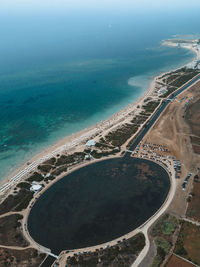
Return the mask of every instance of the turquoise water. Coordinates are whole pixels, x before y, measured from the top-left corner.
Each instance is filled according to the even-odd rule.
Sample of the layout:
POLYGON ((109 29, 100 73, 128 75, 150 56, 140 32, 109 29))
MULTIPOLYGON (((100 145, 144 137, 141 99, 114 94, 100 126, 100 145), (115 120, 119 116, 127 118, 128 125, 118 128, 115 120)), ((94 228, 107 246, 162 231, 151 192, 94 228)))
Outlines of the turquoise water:
POLYGON ((151 13, 143 17, 127 13, 92 14, 91 10, 88 14, 47 14, 43 15, 37 14, 4 15, 0 16, 0 33, 2 37, 0 43, 0 103, 1 107, 0 120, 0 179, 2 179, 12 171, 38 152, 62 138, 104 119, 136 100, 146 91, 153 77, 161 72, 172 69, 187 63, 194 57, 193 53, 187 50, 164 47, 160 45, 161 40, 168 38, 175 34, 196 33, 198 16, 194 14, 189 26, 185 24, 185 15, 179 16, 158 18, 160 25, 151 13), (131 77, 134 82, 131 86, 128 82, 131 77))

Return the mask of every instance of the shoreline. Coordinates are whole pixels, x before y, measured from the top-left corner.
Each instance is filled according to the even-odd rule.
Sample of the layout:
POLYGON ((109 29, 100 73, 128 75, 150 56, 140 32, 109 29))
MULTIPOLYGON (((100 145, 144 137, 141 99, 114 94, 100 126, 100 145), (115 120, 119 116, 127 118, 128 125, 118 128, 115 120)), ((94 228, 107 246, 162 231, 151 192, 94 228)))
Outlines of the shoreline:
MULTIPOLYGON (((185 132, 183 114, 183 109, 189 101, 195 97, 190 91, 196 84, 200 82, 200 67, 196 61, 193 68, 186 64, 187 68, 180 67, 173 71, 172 70, 158 75, 151 81, 151 85, 140 98, 104 121, 94 125, 88 128, 62 139, 54 145, 46 148, 42 157, 37 154, 35 161, 26 166, 16 180, 12 179, 6 191, 1 194, 1 186, 0 189, 0 199, 5 200, 12 205, 24 203, 20 201, 12 201, 12 195, 23 191, 16 189, 19 182, 25 182, 32 173, 36 171, 45 178, 46 174, 45 168, 37 168, 38 162, 52 156, 52 153, 59 153, 56 160, 52 159, 49 163, 56 171, 64 162, 68 168, 63 171, 55 173, 50 169, 49 173, 54 179, 42 179, 41 182, 44 187, 34 195, 25 208, 15 209, 10 208, 7 204, 1 206, 5 211, 1 218, 18 213, 22 215, 21 230, 25 240, 29 242, 30 247, 41 253, 45 253, 48 262, 48 255, 55 257, 54 262, 64 267, 66 265, 68 256, 74 256, 78 262, 76 255, 96 252, 96 248, 100 249, 116 245, 122 241, 134 237, 138 232, 144 235, 146 245, 139 252, 131 267, 135 267, 146 261, 146 257, 151 250, 151 245, 149 237, 149 232, 156 221, 166 212, 178 211, 178 216, 181 216, 182 208, 178 208, 185 203, 188 197, 183 195, 181 200, 174 196, 183 192, 181 186, 181 180, 177 180, 177 174, 174 165, 174 159, 179 160, 182 164, 182 168, 181 172, 183 177, 188 173, 195 173, 195 170, 187 165, 187 161, 184 153, 187 149, 188 145, 182 151, 176 150, 181 141, 185 146, 185 132), (50 249, 44 247, 39 244, 31 237, 27 227, 28 223, 29 213, 37 199, 52 186, 64 177, 77 170, 100 161, 110 160, 114 158, 129 156, 130 151, 130 157, 143 158, 156 163, 166 170, 170 179, 170 189, 166 198, 160 209, 143 224, 134 230, 121 237, 93 247, 84 248, 71 251, 62 251, 58 256, 51 253, 50 249), (83 155, 79 157, 75 151, 83 154, 86 150, 85 142, 91 135, 97 142, 97 146, 84 154, 92 154, 90 160, 86 160, 83 155), (119 152, 112 154, 106 154, 107 150, 101 146, 105 144, 115 147, 119 144, 119 152), (172 128, 177 127, 177 120, 184 130, 181 136, 177 138, 176 131, 171 131, 172 128), (126 125, 130 123, 138 125, 135 131, 130 131, 131 135, 126 135, 129 130, 126 125), (63 156, 66 157, 66 149, 67 151, 67 156, 75 157, 73 163, 67 160, 62 162, 58 160, 63 156), (121 132, 122 139, 116 139, 115 133, 123 129, 121 132), (138 114, 147 117, 146 121, 137 119, 138 114), (35 167, 30 174, 28 168, 33 164, 36 163, 35 167), (160 94, 158 93, 166 87, 167 93, 160 94), (166 133, 174 133, 175 141, 172 137, 166 133), (139 109, 137 104, 140 100, 142 104, 139 109), (174 115, 182 120, 177 119, 173 122, 174 115), (155 107, 152 103, 160 103, 155 107), (112 143, 113 139, 120 142, 112 143), (11 203, 8 198, 8 195, 11 196, 11 203), (98 153, 103 156, 97 157, 98 153), (50 150, 49 154, 45 152, 50 150), (25 172, 27 175, 21 175, 25 172)), ((199 56, 200 48, 198 44, 196 51, 197 56, 199 56)), ((28 184, 35 180, 29 179, 28 184)), ((191 188, 188 188, 188 192, 191 192, 191 188)), ((29 194, 28 190, 25 196, 29 194)))
MULTIPOLYGON (((122 240, 122 238, 128 239, 133 237, 138 233, 143 233, 145 237, 146 241, 146 245, 145 246, 138 256, 135 262, 130 266, 134 267, 138 266, 138 262, 140 263, 148 252, 150 245, 148 235, 148 230, 169 207, 174 197, 176 190, 176 183, 177 181, 175 175, 175 171, 173 167, 173 160, 168 160, 172 163, 161 162, 156 160, 157 159, 146 158, 147 160, 155 163, 161 166, 168 174, 170 182, 170 187, 167 196, 165 200, 159 209, 150 218, 137 228, 128 233, 113 240, 100 244, 94 246, 75 249, 70 250, 67 252, 67 256, 72 256, 76 253, 91 252, 95 252, 96 250, 108 245, 111 246, 117 245, 118 242, 122 240)), ((27 228, 27 219, 29 215, 30 210, 31 209, 27 208, 28 212, 25 215, 23 219, 23 224, 25 236, 28 236, 28 240, 37 248, 41 249, 41 245, 38 244, 30 235, 27 228)), ((85 166, 92 164, 96 162, 107 160, 120 157, 122 157, 118 155, 109 157, 109 159, 101 158, 103 159, 96 159, 92 162, 88 162, 80 165, 77 165, 68 172, 67 175, 85 166)), ((49 187, 57 182, 61 178, 66 176, 66 174, 62 174, 46 187, 30 202, 28 207, 32 207, 32 206, 37 200, 37 198, 41 196, 49 187)), ((59 256, 61 261, 64 256, 66 251, 64 249, 59 256)), ((141 158, 137 156, 132 156, 139 159, 141 158)), ((47 250, 49 248, 43 248, 47 250)), ((153 123, 155 124, 157 120, 153 123)))
MULTIPOLYGON (((52 157, 65 152, 75 151, 81 147, 85 144, 87 140, 94 138, 106 132, 110 132, 114 128, 116 128, 126 121, 128 121, 133 114, 135 115, 141 111, 141 107, 147 97, 155 97, 156 89, 156 81, 166 74, 168 74, 181 68, 181 67, 162 73, 154 77, 149 87, 141 97, 136 101, 135 101, 118 112, 114 114, 105 120, 98 123, 90 127, 84 129, 69 136, 64 137, 59 141, 37 154, 27 161, 22 165, 0 181, 0 195, 4 193, 10 189, 13 185, 29 175, 39 164, 52 157), (136 108, 139 104, 140 108, 136 108), (126 118, 124 121, 124 116, 126 118)), ((187 66, 195 61, 200 58, 200 51, 196 48, 191 45, 187 45, 187 47, 181 47, 195 52, 196 56, 192 61, 182 66, 183 67, 187 66)), ((163 41, 162 45, 174 46, 178 46, 178 44, 170 44, 169 41, 163 41)))
POLYGON ((42 152, 38 153, 6 177, 0 181, 0 195, 1 193, 1 187, 6 183, 13 180, 20 172, 29 166, 37 161, 42 159, 44 161, 56 154, 64 152, 65 150, 69 151, 75 147, 79 145, 85 140, 89 139, 97 133, 100 134, 105 131, 109 130, 113 127, 117 127, 121 120, 126 116, 133 112, 138 110, 136 105, 141 105, 146 97, 151 97, 152 93, 154 93, 156 80, 164 74, 162 74, 154 77, 147 91, 136 101, 127 106, 118 112, 114 114, 105 120, 98 123, 90 127, 84 129, 71 135, 67 136, 63 138, 59 141, 43 150, 42 152))

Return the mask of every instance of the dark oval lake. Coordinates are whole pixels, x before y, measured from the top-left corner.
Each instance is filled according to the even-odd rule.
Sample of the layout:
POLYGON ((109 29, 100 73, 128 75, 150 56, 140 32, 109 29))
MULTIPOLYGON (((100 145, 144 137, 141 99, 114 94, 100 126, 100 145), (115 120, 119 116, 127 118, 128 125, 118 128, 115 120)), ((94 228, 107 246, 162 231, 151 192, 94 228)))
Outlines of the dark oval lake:
POLYGON ((121 158, 106 160, 84 167, 66 176, 49 188, 36 202, 30 212, 28 220, 28 229, 32 238, 40 244, 50 249, 55 253, 59 253, 61 250, 79 248, 95 245, 109 241, 119 237, 133 230, 142 224, 158 210, 166 199, 170 186, 170 182, 168 174, 162 167, 153 162, 146 160, 126 157, 121 158))

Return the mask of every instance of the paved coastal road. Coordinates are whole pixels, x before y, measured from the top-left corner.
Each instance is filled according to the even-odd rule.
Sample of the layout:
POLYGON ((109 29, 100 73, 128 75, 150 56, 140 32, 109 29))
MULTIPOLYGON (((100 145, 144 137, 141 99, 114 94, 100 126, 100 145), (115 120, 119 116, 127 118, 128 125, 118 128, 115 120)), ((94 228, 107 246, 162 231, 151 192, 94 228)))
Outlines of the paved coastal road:
MULTIPOLYGON (((194 77, 194 78, 178 89, 164 102, 160 106, 144 128, 142 130, 135 139, 129 149, 131 151, 133 151, 143 138, 150 129, 155 122, 159 117, 163 111, 168 105, 172 101, 176 98, 176 96, 183 92, 183 91, 187 89, 193 85, 200 80, 200 74, 194 77)), ((129 152, 124 155, 126 156, 130 156, 129 152)))

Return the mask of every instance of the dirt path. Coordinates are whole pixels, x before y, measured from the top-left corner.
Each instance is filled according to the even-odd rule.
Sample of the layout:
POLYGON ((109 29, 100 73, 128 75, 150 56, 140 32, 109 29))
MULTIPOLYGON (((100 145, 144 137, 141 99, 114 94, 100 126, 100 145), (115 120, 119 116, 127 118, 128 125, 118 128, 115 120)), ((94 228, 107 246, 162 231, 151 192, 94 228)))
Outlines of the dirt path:
POLYGON ((184 221, 189 222, 197 226, 200 226, 200 222, 192 220, 192 219, 187 218, 183 218, 184 221))

